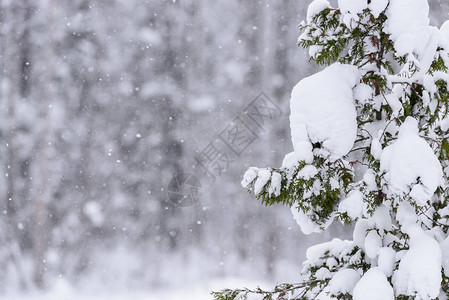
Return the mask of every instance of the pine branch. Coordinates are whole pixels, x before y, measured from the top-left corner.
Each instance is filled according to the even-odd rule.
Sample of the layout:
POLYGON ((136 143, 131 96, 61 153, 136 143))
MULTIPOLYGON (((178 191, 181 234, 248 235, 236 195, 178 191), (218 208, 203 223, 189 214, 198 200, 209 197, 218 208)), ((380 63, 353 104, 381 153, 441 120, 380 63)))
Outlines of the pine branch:
POLYGON ((252 290, 247 288, 239 289, 231 290, 233 289, 226 289, 219 292, 212 292, 211 294, 214 300, 245 300, 249 294, 257 295, 261 296, 263 300, 286 300, 303 299, 304 295, 313 287, 317 286, 321 281, 316 280, 308 282, 298 283, 293 284, 287 283, 277 285, 273 290, 269 291, 263 290, 259 287, 252 290))

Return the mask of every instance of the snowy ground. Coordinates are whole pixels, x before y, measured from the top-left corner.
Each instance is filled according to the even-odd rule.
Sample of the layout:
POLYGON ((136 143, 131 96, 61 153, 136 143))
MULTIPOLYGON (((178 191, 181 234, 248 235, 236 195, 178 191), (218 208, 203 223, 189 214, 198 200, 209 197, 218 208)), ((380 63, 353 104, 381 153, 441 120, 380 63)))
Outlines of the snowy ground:
POLYGON ((197 286, 176 288, 170 287, 168 288, 144 291, 105 292, 85 292, 75 291, 67 286, 61 286, 50 292, 44 293, 36 292, 32 292, 24 294, 10 294, 0 298, 7 300, 95 300, 212 300, 210 293, 213 290, 217 291, 226 288, 233 288, 244 287, 253 288, 260 286, 263 288, 269 288, 273 284, 263 284, 243 279, 228 279, 212 281, 203 285, 199 284, 197 286))
POLYGON ((88 300, 176 300, 181 299, 210 300, 211 297, 206 290, 181 290, 177 291, 168 291, 128 292, 109 294, 97 294, 75 293, 68 295, 63 295, 55 293, 45 294, 36 294, 36 293, 20 295, 9 295, 4 299, 11 300, 81 300, 79 299, 88 300))

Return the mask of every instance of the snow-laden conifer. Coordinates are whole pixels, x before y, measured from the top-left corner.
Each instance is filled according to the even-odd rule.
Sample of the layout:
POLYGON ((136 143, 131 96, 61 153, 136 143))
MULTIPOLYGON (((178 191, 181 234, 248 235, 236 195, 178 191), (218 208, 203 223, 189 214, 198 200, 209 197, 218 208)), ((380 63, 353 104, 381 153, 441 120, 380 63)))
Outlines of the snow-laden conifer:
POLYGON ((307 14, 307 21, 302 23, 299 45, 309 50, 310 59, 326 67, 321 71, 300 81, 292 90, 290 125, 294 152, 286 155, 280 168, 251 168, 245 173, 242 185, 252 191, 266 205, 281 203, 291 207, 295 219, 305 234, 323 231, 334 221, 354 224, 353 239, 349 241, 337 239, 311 247, 307 252, 299 284, 280 284, 271 291, 253 290, 228 290, 213 293, 216 300, 245 299, 249 295, 258 299, 345 299, 368 300, 411 299, 449 299, 449 209, 448 205, 449 139, 449 21, 439 29, 430 25, 428 0, 338 0, 338 7, 332 7, 327 0, 315 0, 310 4, 307 14))

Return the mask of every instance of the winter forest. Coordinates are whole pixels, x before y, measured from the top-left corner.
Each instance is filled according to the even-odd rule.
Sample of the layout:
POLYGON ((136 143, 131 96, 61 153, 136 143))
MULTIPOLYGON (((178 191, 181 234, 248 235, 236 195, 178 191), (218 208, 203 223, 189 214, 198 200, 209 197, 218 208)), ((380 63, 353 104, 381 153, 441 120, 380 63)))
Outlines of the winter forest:
MULTIPOLYGON (((335 222, 319 235, 309 223, 299 227, 290 209, 281 205, 265 206, 240 184, 249 167, 280 166, 286 153, 293 152, 290 112, 292 89, 302 79, 323 70, 324 65, 309 61, 310 50, 298 47, 298 38, 310 16, 309 0, 260 1, 148 0, 0 0, 0 169, 0 267, 0 299, 144 299, 149 300, 212 299, 211 291, 258 286, 269 289, 280 282, 299 282, 307 247, 336 238, 352 239, 354 226, 335 222)), ((431 25, 439 28, 449 17, 449 1, 429 0, 431 25)), ((413 131, 413 120, 404 125, 403 133, 413 131)), ((349 202, 345 217, 351 218, 354 202, 349 202)), ((329 1, 332 7, 355 1, 329 1)), ((340 75, 350 73, 350 69, 338 69, 340 75)), ((339 280, 348 281, 354 274, 348 274, 339 280)), ((315 0, 316 7, 328 1, 315 0)), ((416 299, 434 299, 419 294, 416 299)), ((327 85, 317 88, 326 92, 327 85)))

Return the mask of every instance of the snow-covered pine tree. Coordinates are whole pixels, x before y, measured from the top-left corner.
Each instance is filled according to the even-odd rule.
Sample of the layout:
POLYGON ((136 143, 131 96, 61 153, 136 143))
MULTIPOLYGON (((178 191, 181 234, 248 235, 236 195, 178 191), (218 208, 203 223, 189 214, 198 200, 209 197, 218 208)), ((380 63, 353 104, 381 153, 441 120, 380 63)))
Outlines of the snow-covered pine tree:
POLYGON ((315 0, 309 5, 306 23, 301 24, 302 33, 299 39, 299 45, 308 49, 312 60, 327 67, 320 72, 300 81, 292 90, 290 123, 294 152, 286 155, 281 168, 251 168, 245 173, 242 185, 252 191, 266 205, 281 203, 290 206, 295 219, 305 234, 323 231, 335 220, 354 224, 353 241, 337 239, 308 248, 299 284, 280 284, 271 291, 241 289, 212 292, 215 300, 247 299, 248 295, 255 295, 253 299, 344 299, 367 300, 412 299, 448 299, 449 295, 449 198, 448 180, 449 164, 449 20, 439 29, 429 25, 429 6, 427 0, 338 0, 338 8, 334 8, 325 0, 315 0))

